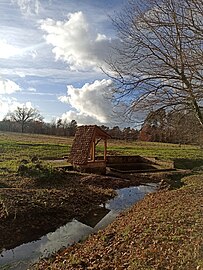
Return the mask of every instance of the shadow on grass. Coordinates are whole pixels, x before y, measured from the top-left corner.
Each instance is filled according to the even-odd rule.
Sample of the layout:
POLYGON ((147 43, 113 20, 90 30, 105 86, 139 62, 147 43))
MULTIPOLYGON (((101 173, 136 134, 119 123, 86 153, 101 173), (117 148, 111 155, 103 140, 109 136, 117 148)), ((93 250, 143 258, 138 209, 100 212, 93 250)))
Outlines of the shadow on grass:
POLYGON ((178 189, 182 187, 182 186, 186 184, 182 181, 182 179, 185 175, 186 174, 178 173, 176 174, 171 174, 169 177, 170 189, 178 189))
POLYGON ((175 159, 174 162, 174 167, 177 169, 193 169, 198 167, 203 166, 203 159, 175 159))

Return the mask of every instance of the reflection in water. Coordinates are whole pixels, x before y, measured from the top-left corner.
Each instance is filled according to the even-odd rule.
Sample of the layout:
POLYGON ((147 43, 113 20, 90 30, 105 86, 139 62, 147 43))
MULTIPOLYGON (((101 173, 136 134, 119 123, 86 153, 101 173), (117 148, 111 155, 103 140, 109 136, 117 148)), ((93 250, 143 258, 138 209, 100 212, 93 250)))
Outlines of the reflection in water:
POLYGON ((74 220, 66 224, 66 225, 59 228, 53 233, 49 233, 45 236, 41 237, 39 240, 28 243, 15 248, 15 249, 2 252, 0 259, 0 270, 2 265, 6 265, 10 266, 10 269, 27 269, 27 265, 36 261, 37 259, 48 256, 59 250, 60 248, 65 247, 81 240, 92 232, 92 228, 77 221, 78 220, 74 220))
POLYGON ((121 211, 131 206, 140 200, 147 194, 156 190, 157 186, 156 184, 151 183, 151 184, 144 186, 143 185, 136 187, 125 188, 118 190, 117 191, 118 195, 113 199, 108 202, 105 206, 106 208, 111 210, 95 227, 96 230, 105 228, 108 224, 112 222, 121 211))
POLYGON ((84 220, 81 222, 74 220, 59 228, 55 232, 47 234, 37 241, 32 242, 19 246, 12 250, 3 251, 0 256, 0 268, 5 265, 6 269, 21 270, 27 269, 28 265, 32 264, 40 258, 49 256, 63 247, 66 247, 74 243, 84 239, 90 234, 96 231, 105 227, 114 220, 119 213, 123 210, 129 207, 135 203, 140 200, 148 193, 155 191, 157 185, 151 184, 147 186, 142 186, 126 188, 121 189, 117 190, 118 196, 108 202, 102 210, 102 206, 98 212, 90 213, 92 217, 88 215, 86 220, 84 220), (87 225, 95 226, 93 228, 87 225))
POLYGON ((78 221, 91 227, 94 228, 99 222, 101 220, 110 212, 110 209, 105 208, 105 203, 102 208, 101 206, 96 208, 91 211, 84 217, 78 220, 78 221))

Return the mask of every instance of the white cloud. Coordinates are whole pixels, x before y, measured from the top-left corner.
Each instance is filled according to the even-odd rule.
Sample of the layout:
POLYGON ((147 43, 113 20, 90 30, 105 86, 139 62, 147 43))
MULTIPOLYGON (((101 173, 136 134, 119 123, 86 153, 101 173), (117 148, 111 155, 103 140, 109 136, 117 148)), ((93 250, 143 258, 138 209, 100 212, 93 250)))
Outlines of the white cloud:
POLYGON ((24 71, 20 71, 16 70, 18 71, 14 71, 12 72, 11 70, 7 69, 8 70, 4 70, 3 73, 8 74, 9 74, 9 75, 14 73, 15 74, 22 78, 26 78, 24 77, 26 76, 24 71))
POLYGON ((106 59, 110 49, 111 39, 107 38, 104 34, 96 33, 95 29, 89 25, 83 13, 81 12, 69 13, 68 15, 68 19, 64 21, 56 21, 49 18, 45 20, 40 20, 40 28, 46 32, 45 37, 46 42, 54 47, 52 51, 55 55, 56 60, 60 59, 66 62, 71 70, 77 70, 98 69, 98 67, 104 64, 104 60, 106 59))
POLYGON ((28 102, 21 104, 21 106, 24 106, 28 108, 33 108, 32 103, 30 101, 26 101, 28 102))
POLYGON ((36 92, 37 90, 35 88, 31 87, 30 86, 27 90, 30 92, 36 92))
POLYGON ((33 58, 31 59, 35 59, 37 56, 38 55, 36 49, 35 51, 35 47, 39 46, 41 45, 36 45, 25 47, 19 48, 8 43, 7 40, 3 39, 1 39, 0 42, 0 59, 6 59, 20 57, 25 57, 27 56, 33 58))
POLYGON ((21 54, 21 50, 20 49, 15 47, 12 45, 8 44, 8 42, 4 39, 2 40, 0 40, 0 58, 2 59, 6 59, 14 56, 19 55, 21 54))
POLYGON ((12 112, 18 108, 16 107, 21 107, 26 106, 28 108, 33 108, 32 103, 29 101, 25 103, 21 103, 19 102, 14 98, 10 98, 3 96, 0 95, 0 121, 5 117, 7 113, 12 112))
MULTIPOLYGON (((35 82, 39 81, 43 78, 45 81, 47 77, 49 80, 48 84, 50 81, 56 83, 56 84, 60 83, 67 84, 67 82, 70 84, 80 83, 82 81, 91 81, 95 80, 95 73, 94 71, 90 72, 78 72, 65 70, 67 69, 63 67, 58 68, 53 66, 54 67, 48 67, 44 68, 39 66, 38 68, 33 65, 33 67, 20 67, 14 68, 16 67, 2 68, 0 66, 0 74, 2 74, 2 76, 7 77, 13 76, 17 79, 20 79, 17 77, 25 78, 26 76, 30 76, 35 77, 35 82)), ((97 73, 96 76, 97 79, 103 79, 104 77, 103 73, 97 73)), ((58 86, 55 87, 58 88, 58 86)))
POLYGON ((12 0, 12 3, 17 4, 19 7, 22 13, 22 14, 26 15, 37 14, 39 13, 40 3, 40 1, 38 0, 12 0))
POLYGON ((0 92, 1 96, 3 94, 11 94, 13 93, 21 90, 20 86, 14 82, 10 80, 6 79, 1 79, 0 77, 0 92))
POLYGON ((18 106, 22 106, 23 105, 15 100, 17 99, 5 97, 0 95, 0 120, 2 120, 6 115, 9 111, 14 111, 18 106))
POLYGON ((85 114, 74 111, 73 112, 72 110, 62 114, 61 118, 64 122, 65 119, 67 122, 71 122, 72 120, 76 120, 77 124, 80 125, 89 125, 93 124, 92 125, 96 124, 98 125, 103 124, 95 118, 88 115, 85 115, 85 114))
POLYGON ((71 85, 67 85, 67 96, 62 96, 58 98, 61 102, 69 104, 74 109, 62 115, 62 119, 67 119, 68 121, 75 120, 80 124, 108 124, 112 122, 111 115, 112 117, 113 108, 112 104, 110 100, 111 92, 113 85, 112 81, 104 79, 102 80, 97 80, 91 84, 87 83, 81 88, 75 88, 71 85))

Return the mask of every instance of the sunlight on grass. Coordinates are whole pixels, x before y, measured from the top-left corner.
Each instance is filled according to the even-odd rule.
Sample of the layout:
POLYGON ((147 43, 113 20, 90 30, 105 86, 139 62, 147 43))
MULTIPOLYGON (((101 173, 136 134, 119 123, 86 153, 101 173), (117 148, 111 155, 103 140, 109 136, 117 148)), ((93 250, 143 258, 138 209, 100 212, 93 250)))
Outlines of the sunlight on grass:
MULTIPOLYGON (((0 132, 0 151, 1 155, 0 160, 0 174, 10 173, 16 171, 22 159, 30 159, 36 155, 39 159, 46 160, 49 164, 50 160, 59 159, 69 155, 71 147, 73 141, 73 137, 70 138, 53 136, 30 134, 25 134, 4 132, 0 132)), ((203 162, 203 151, 198 146, 190 145, 184 145, 160 143, 146 142, 139 142, 137 141, 129 142, 118 140, 108 140, 108 155, 139 155, 147 157, 156 157, 162 159, 170 159, 175 161, 181 169, 188 166, 188 164, 199 163, 203 162), (180 162, 187 160, 186 165, 179 164, 180 162)), ((99 155, 103 155, 103 146, 99 145, 97 149, 99 155)), ((64 164, 68 161, 64 161, 64 164)))

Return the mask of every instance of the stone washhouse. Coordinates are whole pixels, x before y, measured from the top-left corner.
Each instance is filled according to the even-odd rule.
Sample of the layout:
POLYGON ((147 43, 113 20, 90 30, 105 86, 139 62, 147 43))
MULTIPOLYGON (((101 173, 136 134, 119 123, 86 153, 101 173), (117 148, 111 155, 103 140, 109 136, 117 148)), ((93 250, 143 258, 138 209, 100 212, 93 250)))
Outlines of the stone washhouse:
POLYGON ((107 149, 107 140, 111 136, 96 125, 87 125, 85 126, 79 126, 77 129, 70 153, 69 160, 73 167, 73 169, 82 172, 93 173, 106 174, 107 149), (103 156, 96 156, 96 147, 100 141, 103 141, 104 149, 103 156))
POLYGON ((73 143, 68 161, 72 164, 71 168, 77 171, 89 173, 104 174, 108 173, 108 174, 116 176, 122 176, 126 178, 127 174, 131 175, 135 173, 147 172, 162 171, 174 170, 174 163, 171 161, 165 161, 157 159, 156 157, 152 158, 143 157, 138 155, 134 156, 122 155, 111 155, 107 156, 107 139, 111 138, 111 136, 99 127, 95 125, 88 125, 84 126, 78 126, 73 143), (101 142, 103 142, 103 155, 97 156, 96 146, 101 142))

